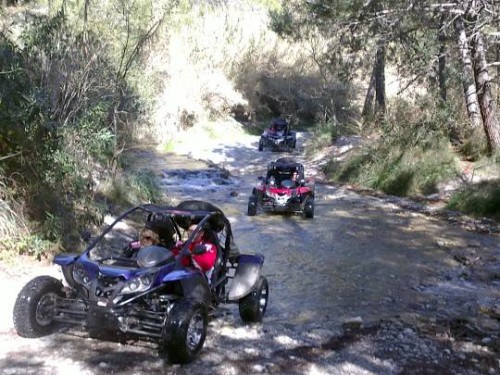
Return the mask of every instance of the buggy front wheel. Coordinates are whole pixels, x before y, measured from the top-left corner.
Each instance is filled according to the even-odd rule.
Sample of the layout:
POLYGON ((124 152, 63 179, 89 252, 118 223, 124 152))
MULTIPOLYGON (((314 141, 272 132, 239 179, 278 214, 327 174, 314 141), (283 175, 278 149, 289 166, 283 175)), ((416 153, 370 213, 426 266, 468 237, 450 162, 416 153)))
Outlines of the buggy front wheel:
POLYGON ((260 322, 264 315, 267 307, 269 292, 269 287, 267 279, 263 276, 260 276, 255 286, 250 294, 242 298, 239 302, 239 312, 241 317, 244 322, 260 322))
POLYGON ((305 203, 304 206, 304 216, 306 219, 310 219, 314 218, 314 199, 312 198, 308 198, 305 203))
POLYGON ((63 296, 63 286, 62 282, 50 276, 38 276, 27 283, 19 293, 14 306, 13 313, 13 320, 15 329, 19 336, 27 338, 35 338, 44 336, 53 332, 56 327, 54 320, 56 299, 63 296))
POLYGON ((259 142, 258 147, 258 151, 263 151, 264 145, 264 143, 262 139, 260 139, 259 142))
POLYGON ((187 299, 184 299, 174 304, 170 313, 164 328, 163 339, 162 345, 166 351, 169 361, 173 363, 190 363, 202 349, 207 334, 208 320, 207 308, 204 304, 187 299))
POLYGON ((249 199, 248 204, 248 210, 247 212, 248 216, 255 216, 257 212, 257 200, 255 196, 251 196, 249 199))

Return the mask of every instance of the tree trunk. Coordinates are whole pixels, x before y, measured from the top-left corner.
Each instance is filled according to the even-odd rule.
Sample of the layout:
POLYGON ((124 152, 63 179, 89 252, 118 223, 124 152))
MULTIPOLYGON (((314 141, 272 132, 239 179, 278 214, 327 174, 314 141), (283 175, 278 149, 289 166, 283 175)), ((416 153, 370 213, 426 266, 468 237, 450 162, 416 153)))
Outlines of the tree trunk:
POLYGON ((446 43, 445 26, 444 24, 445 20, 445 16, 443 13, 440 20, 440 28, 438 34, 439 47, 438 66, 439 91, 442 102, 445 103, 447 99, 446 76, 446 43))
POLYGON ((379 41, 376 54, 375 71, 375 83, 376 99, 376 103, 375 112, 380 115, 384 116, 386 109, 385 96, 385 52, 386 50, 385 41, 379 41))
POLYGON ((500 89, 499 85, 500 81, 500 41, 498 43, 497 41, 496 54, 496 62, 499 63, 499 65, 497 65, 496 83, 496 93, 497 103, 499 103, 500 101, 500 89))
POLYGON ((496 104, 493 98, 492 91, 492 86, 487 67, 486 55, 483 36, 480 31, 476 31, 472 42, 474 57, 475 78, 479 103, 485 131, 489 149, 494 152, 500 150, 500 123, 497 114, 496 104))
POLYGON ((366 119, 370 119, 373 115, 373 102, 375 95, 375 74, 376 70, 375 63, 372 71, 368 88, 365 98, 362 114, 362 116, 366 119))
POLYGON ((459 49, 463 70, 462 74, 463 74, 462 80, 465 98, 470 124, 473 129, 482 125, 482 120, 481 118, 476 90, 472 61, 466 34, 462 17, 458 16, 455 20, 454 25, 458 40, 459 49))

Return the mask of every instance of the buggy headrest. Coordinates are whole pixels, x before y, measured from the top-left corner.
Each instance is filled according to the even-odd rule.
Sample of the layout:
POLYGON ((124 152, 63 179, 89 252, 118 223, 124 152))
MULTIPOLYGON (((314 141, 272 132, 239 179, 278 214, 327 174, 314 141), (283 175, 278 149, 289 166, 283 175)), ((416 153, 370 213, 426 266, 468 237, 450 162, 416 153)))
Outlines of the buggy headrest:
POLYGON ((149 229, 157 233, 159 237, 161 243, 166 244, 164 245, 170 246, 171 242, 173 242, 173 237, 176 231, 172 223, 168 220, 155 220, 153 221, 149 221, 145 223, 145 228, 149 229))

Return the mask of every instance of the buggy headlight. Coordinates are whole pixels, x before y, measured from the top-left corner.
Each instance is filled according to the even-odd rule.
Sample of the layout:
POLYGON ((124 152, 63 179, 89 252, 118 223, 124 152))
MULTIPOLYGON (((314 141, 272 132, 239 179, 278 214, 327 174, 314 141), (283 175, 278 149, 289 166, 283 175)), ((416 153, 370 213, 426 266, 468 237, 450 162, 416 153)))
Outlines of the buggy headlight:
POLYGON ((91 280, 83 264, 79 263, 75 263, 75 264, 73 268, 73 277, 76 282, 84 285, 87 286, 90 284, 91 280))
POLYGON ((126 282, 121 291, 122 294, 127 294, 140 292, 148 290, 151 286, 155 278, 155 273, 147 273, 136 277, 126 282))

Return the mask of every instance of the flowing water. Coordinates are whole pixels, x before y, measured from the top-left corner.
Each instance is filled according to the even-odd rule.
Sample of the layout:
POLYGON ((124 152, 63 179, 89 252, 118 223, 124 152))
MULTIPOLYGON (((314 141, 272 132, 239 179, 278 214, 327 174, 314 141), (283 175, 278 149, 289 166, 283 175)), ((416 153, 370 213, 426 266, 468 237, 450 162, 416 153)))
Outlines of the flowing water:
MULTIPOLYGON (((293 153, 259 152, 257 148, 258 137, 249 137, 235 145, 225 144, 216 146, 196 147, 198 153, 187 156, 149 152, 137 159, 135 167, 153 169, 160 176, 167 195, 175 202, 190 199, 207 200, 219 206, 230 218, 236 242, 241 252, 265 254, 264 273, 270 281, 270 299, 266 320, 297 325, 314 323, 334 327, 346 320, 360 317, 365 322, 398 316, 413 311, 431 316, 439 314, 462 315, 467 296, 452 288, 438 293, 427 287, 459 276, 462 267, 438 243, 450 243, 455 250, 468 249, 472 242, 477 248, 498 249, 497 238, 468 232, 423 215, 407 212, 395 205, 378 199, 359 195, 335 186, 317 183, 315 217, 309 220, 297 215, 259 213, 255 218, 246 215, 248 198, 259 175, 265 174, 267 163, 280 157, 292 157, 306 165, 306 176, 316 175, 317 171, 304 159, 302 148, 293 153)), ((496 296, 497 291, 486 289, 487 298, 496 296)), ((300 137, 298 145, 302 145, 306 137, 300 137)))

